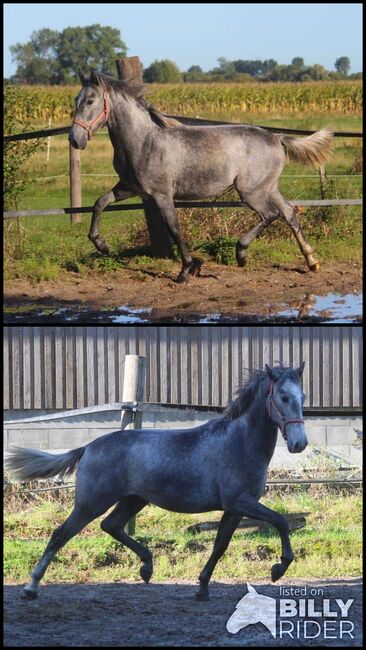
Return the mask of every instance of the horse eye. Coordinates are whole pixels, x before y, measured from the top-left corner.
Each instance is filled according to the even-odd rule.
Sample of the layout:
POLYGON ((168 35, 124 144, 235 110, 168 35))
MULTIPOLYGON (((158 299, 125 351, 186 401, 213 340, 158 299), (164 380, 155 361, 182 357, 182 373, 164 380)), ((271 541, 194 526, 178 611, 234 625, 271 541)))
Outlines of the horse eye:
POLYGON ((94 100, 95 99, 88 99, 86 103, 88 104, 86 105, 90 105, 93 104, 94 100))
POLYGON ((289 399, 287 396, 283 396, 285 397, 282 397, 282 401, 286 403, 290 400, 289 399))

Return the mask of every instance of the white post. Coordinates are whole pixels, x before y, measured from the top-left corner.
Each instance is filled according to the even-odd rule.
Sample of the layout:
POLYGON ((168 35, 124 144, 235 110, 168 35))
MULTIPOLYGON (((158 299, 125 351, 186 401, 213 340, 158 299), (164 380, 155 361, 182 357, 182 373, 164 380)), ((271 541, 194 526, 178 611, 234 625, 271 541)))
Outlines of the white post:
MULTIPOLYGON (((135 355, 126 355, 125 360, 124 379, 122 397, 122 402, 142 402, 144 397, 144 391, 146 372, 146 357, 135 355)), ((142 427, 142 412, 133 413, 130 411, 121 411, 121 429, 137 429, 142 427)), ((127 524, 127 533, 132 536, 135 531, 135 516, 127 524)))
MULTIPOLYGON (((48 136, 47 143, 47 153, 46 160, 48 164, 50 157, 50 150, 51 138, 52 137, 48 136)), ((48 125, 49 129, 51 126, 51 118, 49 118, 48 125)))

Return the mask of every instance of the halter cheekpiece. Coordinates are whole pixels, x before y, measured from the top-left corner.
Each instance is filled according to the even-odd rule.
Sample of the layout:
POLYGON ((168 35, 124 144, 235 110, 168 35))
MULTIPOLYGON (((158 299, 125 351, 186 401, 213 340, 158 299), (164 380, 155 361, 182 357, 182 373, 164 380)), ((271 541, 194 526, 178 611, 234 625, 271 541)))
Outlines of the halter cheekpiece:
POLYGON ((110 103, 109 94, 103 82, 103 99, 104 103, 102 112, 90 123, 85 122, 79 119, 74 119, 72 125, 76 124, 87 130, 88 140, 90 140, 92 135, 98 131, 108 120, 110 115, 110 103), (97 124, 97 128, 96 128, 93 133, 92 129, 95 124, 97 124), (102 118, 104 119, 98 124, 99 119, 102 118))
POLYGON ((304 424, 304 420, 296 418, 287 418, 282 412, 275 400, 274 395, 274 383, 275 382, 271 381, 270 387, 267 404, 268 412, 270 417, 272 418, 272 408, 274 407, 280 417, 280 421, 279 426, 284 439, 287 443, 286 425, 293 423, 300 423, 304 424))

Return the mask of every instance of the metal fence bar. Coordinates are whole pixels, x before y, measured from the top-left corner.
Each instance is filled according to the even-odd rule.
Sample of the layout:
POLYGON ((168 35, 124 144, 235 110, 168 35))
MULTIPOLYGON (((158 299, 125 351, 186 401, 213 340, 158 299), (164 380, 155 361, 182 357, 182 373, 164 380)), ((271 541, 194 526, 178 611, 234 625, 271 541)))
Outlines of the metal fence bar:
MULTIPOLYGON (((260 125, 240 123, 234 123, 182 116, 165 115, 182 122, 184 124, 193 125, 221 125, 244 126, 257 127, 280 134, 287 134, 310 135, 316 132, 312 130, 295 129, 278 127, 272 127, 260 125)), ((68 134, 72 126, 67 126, 30 132, 15 134, 8 134, 3 136, 3 142, 17 141, 40 138, 58 135, 68 134)), ((363 137, 363 132, 352 132, 340 131, 333 134, 336 137, 363 137)))
MULTIPOLYGON (((91 213, 93 209, 92 205, 87 207, 61 208, 56 208, 48 210, 5 211, 3 214, 4 218, 11 218, 39 216, 59 215, 77 213, 91 213)), ((179 201, 174 202, 175 208, 200 208, 204 209, 215 208, 243 208, 248 206, 239 201, 222 201, 210 202, 196 201, 198 202, 188 201, 186 202, 179 201)), ((320 200, 305 200, 287 201, 290 205, 302 207, 313 206, 337 206, 362 205, 363 199, 322 199, 320 200)), ((143 204, 126 204, 122 205, 114 205, 106 207, 104 212, 113 211, 126 211, 143 210, 143 204)))
MULTIPOLYGON (((163 411, 167 409, 174 410, 190 410, 222 413, 226 407, 213 405, 187 405, 183 404, 147 402, 143 403, 129 402, 116 402, 114 403, 91 406, 82 408, 62 411, 55 413, 27 418, 3 421, 3 425, 15 425, 34 422, 48 421, 72 417, 98 412, 129 410, 135 413, 139 413, 155 411, 163 411)), ((321 407, 316 408, 304 407, 303 412, 306 417, 331 416, 353 416, 362 415, 363 411, 361 408, 353 407, 342 408, 338 407, 325 408, 321 407)))

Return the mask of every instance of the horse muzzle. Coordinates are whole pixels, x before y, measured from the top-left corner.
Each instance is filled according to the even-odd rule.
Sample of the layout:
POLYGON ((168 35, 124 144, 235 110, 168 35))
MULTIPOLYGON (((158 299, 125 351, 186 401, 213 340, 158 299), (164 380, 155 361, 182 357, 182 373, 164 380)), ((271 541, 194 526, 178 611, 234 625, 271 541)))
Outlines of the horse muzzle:
POLYGON ((68 136, 69 142, 74 149, 82 150, 85 149, 87 144, 88 140, 86 133, 82 132, 78 138, 74 132, 74 128, 72 128, 68 136))

